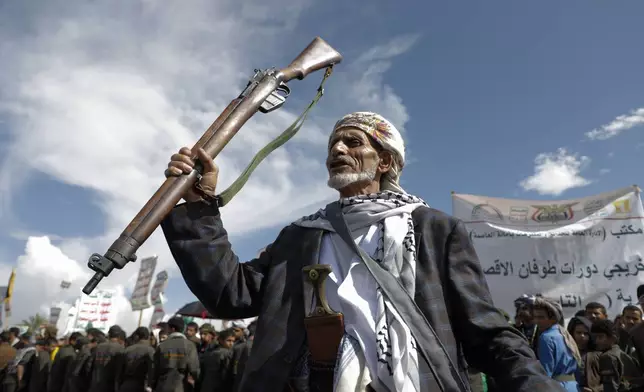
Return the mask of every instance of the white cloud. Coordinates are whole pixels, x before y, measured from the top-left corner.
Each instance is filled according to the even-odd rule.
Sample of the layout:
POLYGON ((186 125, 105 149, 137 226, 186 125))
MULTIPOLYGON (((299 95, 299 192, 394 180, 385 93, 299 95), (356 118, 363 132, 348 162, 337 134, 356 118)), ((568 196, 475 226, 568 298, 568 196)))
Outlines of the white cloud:
POLYGON ((593 140, 605 140, 616 136, 625 131, 638 126, 644 125, 644 108, 639 108, 630 111, 628 114, 618 116, 613 120, 611 122, 585 133, 587 138, 593 140))
POLYGON ((521 181, 519 184, 525 191, 535 191, 540 194, 558 196, 568 189, 585 186, 591 182, 581 176, 581 172, 590 162, 590 158, 583 156, 579 157, 575 154, 569 154, 565 149, 561 148, 555 153, 540 153, 534 160, 535 166, 533 175, 521 181))
MULTIPOLYGON (((285 45, 284 37, 291 37, 300 12, 310 4, 306 1, 274 3, 268 8, 258 1, 236 2, 231 0, 158 3, 150 0, 110 2, 73 0, 35 5, 15 1, 0 14, 0 56, 4 59, 0 82, 0 114, 8 118, 10 143, 0 169, 0 226, 9 227, 11 205, 12 197, 20 191, 21 182, 28 180, 30 173, 40 171, 64 183, 93 190, 106 219, 104 234, 91 238, 64 238, 59 247, 44 247, 59 257, 67 257, 69 268, 75 271, 79 285, 85 282, 84 263, 91 251, 104 251, 163 181, 163 172, 170 155, 181 146, 192 145, 242 87, 256 65, 297 55, 299 45, 285 45)), ((401 99, 384 81, 383 75, 391 66, 392 59, 408 50, 419 37, 403 36, 368 50, 354 61, 350 58, 337 67, 327 86, 327 94, 298 137, 265 160, 239 195, 222 211, 227 230, 237 235, 280 224, 317 208, 334 193, 325 187, 323 160, 327 130, 344 111, 368 109, 381 112, 403 129, 409 117, 401 99)), ((220 190, 232 182, 257 150, 289 125, 297 115, 297 110, 315 94, 296 81, 291 84, 294 94, 283 110, 267 115, 257 114, 216 159, 221 169, 220 190)), ((174 267, 162 236, 156 231, 138 255, 159 254, 161 267, 174 267)), ((133 265, 112 274, 102 285, 131 287, 137 267, 133 265)), ((24 305, 41 306, 32 294, 24 305)), ((28 273, 21 284, 35 288, 28 273)), ((319 81, 321 74, 310 76, 319 81)))
POLYGON ((610 169, 604 168, 605 169, 600 169, 599 173, 600 175, 604 175, 610 173, 611 171, 610 169))
MULTIPOLYGON (((16 265, 16 277, 12 305, 12 314, 9 322, 13 325, 37 313, 48 318, 50 306, 60 306, 63 310, 58 324, 60 333, 64 333, 64 328, 67 310, 78 296, 83 285, 90 276, 85 266, 67 256, 46 237, 32 237, 27 240, 24 254, 18 258, 16 265), (67 289, 61 289, 60 285, 63 280, 72 282, 72 286, 67 289)), ((138 319, 133 317, 128 299, 125 295, 124 284, 131 283, 126 280, 120 284, 104 284, 100 288, 113 290, 117 293, 112 302, 116 323, 123 326, 127 331, 133 331, 137 326, 138 319)), ((3 276, 8 276, 11 270, 9 266, 2 264, 0 270, 3 276)), ((150 316, 145 314, 147 323, 150 316)))

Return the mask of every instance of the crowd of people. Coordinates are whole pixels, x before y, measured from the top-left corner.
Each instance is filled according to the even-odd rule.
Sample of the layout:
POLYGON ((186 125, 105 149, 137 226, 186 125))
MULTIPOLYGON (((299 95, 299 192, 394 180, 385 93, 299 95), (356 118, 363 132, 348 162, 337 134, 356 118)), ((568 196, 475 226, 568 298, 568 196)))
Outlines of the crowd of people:
POLYGON ((34 336, 29 332, 20 335, 20 329, 14 327, 0 333, 0 392, 150 392, 208 392, 237 390, 238 381, 250 352, 254 335, 255 323, 250 323, 247 327, 239 323, 233 323, 233 327, 218 331, 210 324, 185 323, 182 317, 173 317, 168 322, 160 323, 153 334, 147 327, 139 327, 129 337, 119 325, 112 326, 106 334, 100 330, 91 328, 84 333, 74 332, 62 339, 56 339, 56 328, 46 326, 34 336))
MULTIPOLYGON (((328 185, 338 191, 339 200, 290 224, 258 257, 243 264, 233 250, 219 210, 222 201, 216 192, 219 169, 203 148, 195 151, 185 147, 172 156, 165 173, 167 178, 187 175, 200 168, 199 182, 182 195, 185 202, 173 207, 160 226, 188 287, 208 310, 222 318, 257 317, 257 326, 216 331, 209 325, 184 324, 182 318, 173 318, 162 326, 157 342, 146 328, 139 328, 128 339, 121 327, 113 326, 105 336, 97 329, 73 335, 60 344, 47 329, 32 346, 31 339, 7 330, 2 336, 2 391, 103 392, 146 391, 165 392, 256 391, 327 392, 334 391, 405 392, 589 392, 644 392, 644 324, 639 306, 625 306, 619 319, 610 321, 605 306, 592 301, 566 325, 561 303, 541 296, 523 296, 516 301, 516 317, 512 323, 495 305, 465 223, 431 207, 399 186, 405 159, 405 142, 393 124, 377 113, 356 111, 341 118, 330 133, 327 153, 328 185)), ((644 304, 644 285, 638 289, 638 300, 644 304)))
MULTIPOLYGON (((516 312, 513 324, 525 337, 548 375, 560 383, 566 392, 644 392, 644 326, 642 309, 635 305, 626 305, 614 320, 610 320, 605 306, 597 302, 590 302, 570 319, 564 329, 564 319, 561 305, 556 301, 537 296, 524 295, 515 301, 516 312)), ((500 392, 495 388, 493 379, 471 369, 470 380, 474 392, 500 392)), ((644 299, 644 285, 637 289, 638 298, 644 299)))

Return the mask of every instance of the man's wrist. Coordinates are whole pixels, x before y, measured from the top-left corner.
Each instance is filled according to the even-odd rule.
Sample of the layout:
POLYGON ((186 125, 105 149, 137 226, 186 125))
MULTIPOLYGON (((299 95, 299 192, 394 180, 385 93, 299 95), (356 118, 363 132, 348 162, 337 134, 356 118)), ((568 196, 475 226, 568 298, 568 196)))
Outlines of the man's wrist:
POLYGON ((194 201, 200 202, 204 202, 211 205, 219 207, 220 205, 220 197, 218 196, 212 191, 203 187, 198 183, 194 186, 195 192, 200 198, 194 201))

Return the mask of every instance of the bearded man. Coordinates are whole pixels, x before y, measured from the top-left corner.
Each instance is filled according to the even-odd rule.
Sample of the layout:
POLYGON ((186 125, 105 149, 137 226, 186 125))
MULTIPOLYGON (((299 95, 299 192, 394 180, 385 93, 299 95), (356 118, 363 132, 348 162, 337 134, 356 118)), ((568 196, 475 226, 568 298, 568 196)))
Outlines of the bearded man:
MULTIPOLYGON (((304 321, 311 309, 311 297, 303 282, 302 268, 315 263, 332 265, 332 271, 326 290, 331 308, 344 314, 345 333, 339 347, 332 390, 337 391, 439 391, 460 392, 469 390, 466 363, 495 378, 501 391, 558 391, 562 388, 547 376, 525 340, 494 306, 480 265, 463 223, 426 205, 420 198, 407 194, 398 182, 405 162, 405 150, 402 136, 390 122, 375 113, 357 112, 346 116, 336 123, 330 136, 326 164, 329 175, 328 185, 339 192, 339 201, 284 228, 273 243, 256 259, 241 264, 232 250, 218 210, 215 193, 219 170, 202 149, 197 154, 204 169, 199 184, 183 196, 187 203, 176 206, 164 221, 162 227, 173 255, 189 288, 216 317, 226 319, 258 318, 252 353, 245 366, 240 391, 281 390, 290 384, 291 390, 329 392, 313 382, 313 373, 308 361, 307 338, 304 321), (399 310, 400 299, 384 294, 393 287, 380 287, 361 253, 360 248, 393 278, 419 310, 418 323, 406 323, 410 314, 399 310), (332 211, 340 211, 348 227, 346 236, 339 235, 332 211), (344 241, 349 234, 357 246, 344 241)), ((187 147, 171 157, 165 176, 180 176, 192 171, 195 164, 187 147)))

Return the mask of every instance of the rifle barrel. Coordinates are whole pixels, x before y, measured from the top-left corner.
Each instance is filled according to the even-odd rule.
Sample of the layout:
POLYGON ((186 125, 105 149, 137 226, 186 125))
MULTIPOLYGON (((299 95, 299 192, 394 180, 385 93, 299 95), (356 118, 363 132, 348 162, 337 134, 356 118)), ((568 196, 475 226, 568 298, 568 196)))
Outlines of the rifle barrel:
MULTIPOLYGON (((242 127, 259 109, 264 102, 282 83, 294 78, 302 79, 310 73, 342 61, 342 56, 318 36, 288 67, 276 72, 265 73, 257 85, 249 92, 233 100, 206 131, 192 149, 192 158, 197 159, 197 149, 202 148, 214 159, 242 127)), ((114 269, 122 269, 128 262, 136 260, 136 252, 150 236, 180 200, 187 190, 194 186, 202 171, 202 166, 198 161, 191 173, 168 178, 164 182, 146 203, 104 255, 93 254, 87 264, 95 273, 83 289, 84 294, 90 294, 104 277, 108 276, 114 269)))

